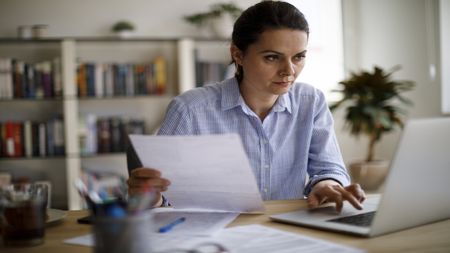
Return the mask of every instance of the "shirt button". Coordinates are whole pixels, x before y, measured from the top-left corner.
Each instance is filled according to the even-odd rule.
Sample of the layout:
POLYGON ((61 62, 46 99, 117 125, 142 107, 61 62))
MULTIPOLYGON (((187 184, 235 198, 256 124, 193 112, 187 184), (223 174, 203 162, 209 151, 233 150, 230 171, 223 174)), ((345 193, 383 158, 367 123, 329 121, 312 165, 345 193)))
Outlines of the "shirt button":
POLYGON ((270 166, 266 164, 267 165, 265 165, 262 167, 267 170, 271 167, 270 166))
POLYGON ((263 144, 267 144, 268 142, 268 141, 264 139, 262 140, 263 144))
POLYGON ((269 191, 267 190, 269 189, 265 188, 262 190, 266 193, 269 191))

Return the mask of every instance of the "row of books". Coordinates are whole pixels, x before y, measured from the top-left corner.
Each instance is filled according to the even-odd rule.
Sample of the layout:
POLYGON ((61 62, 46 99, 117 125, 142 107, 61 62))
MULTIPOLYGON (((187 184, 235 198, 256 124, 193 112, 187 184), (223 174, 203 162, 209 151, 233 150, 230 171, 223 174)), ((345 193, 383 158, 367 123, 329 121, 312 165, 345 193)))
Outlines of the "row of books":
POLYGON ((200 61, 196 61, 196 83, 197 87, 199 87, 210 84, 213 84, 220 81, 224 80, 227 74, 228 66, 228 64, 222 63, 212 62, 200 61))
POLYGON ((167 70, 165 57, 156 57, 152 63, 139 64, 119 63, 80 63, 77 68, 77 85, 79 97, 98 97, 121 96, 130 96, 156 94, 160 95, 166 93, 167 79, 167 70))
POLYGON ((129 143, 128 138, 128 134, 145 134, 145 121, 142 119, 127 119, 119 117, 98 117, 92 114, 89 114, 85 117, 80 119, 79 132, 81 154, 85 155, 89 155, 101 153, 106 153, 125 152, 129 143))
POLYGON ((45 122, 36 122, 27 120, 23 122, 12 121, 0 122, 0 157, 36 157, 61 156, 65 154, 64 125, 62 118, 58 116, 45 122))
POLYGON ((0 99, 27 98, 33 99, 60 97, 62 96, 62 89, 61 66, 60 58, 56 58, 52 60, 35 63, 30 63, 15 59, 5 58, 0 58, 0 99))

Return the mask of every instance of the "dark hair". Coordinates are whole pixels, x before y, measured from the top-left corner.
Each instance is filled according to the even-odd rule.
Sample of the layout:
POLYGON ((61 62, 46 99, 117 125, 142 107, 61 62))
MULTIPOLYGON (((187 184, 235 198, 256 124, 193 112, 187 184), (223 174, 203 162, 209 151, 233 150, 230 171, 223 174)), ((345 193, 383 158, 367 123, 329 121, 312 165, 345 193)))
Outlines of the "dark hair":
MULTIPOLYGON (((249 45, 255 43, 263 32, 270 29, 287 28, 304 31, 309 35, 309 28, 308 23, 303 14, 294 6, 288 3, 279 1, 264 1, 250 7, 243 12, 234 24, 232 36, 232 43, 240 50, 245 53, 249 45)), ((237 66, 237 68, 235 76, 240 84, 243 78, 243 71, 242 66, 237 66)))

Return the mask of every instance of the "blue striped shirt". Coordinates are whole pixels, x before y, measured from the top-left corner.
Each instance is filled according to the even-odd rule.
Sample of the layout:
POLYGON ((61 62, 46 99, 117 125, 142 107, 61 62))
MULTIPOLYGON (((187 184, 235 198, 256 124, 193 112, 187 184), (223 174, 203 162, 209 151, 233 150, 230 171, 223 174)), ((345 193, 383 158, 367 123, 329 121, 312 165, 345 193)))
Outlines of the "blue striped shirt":
POLYGON ((158 135, 190 135, 236 133, 240 135, 256 179, 259 189, 264 200, 288 199, 299 199, 309 194, 312 184, 324 179, 333 179, 344 185, 349 185, 349 177, 346 171, 335 135, 333 127, 333 120, 323 95, 319 90, 302 83, 297 83, 285 94, 279 97, 269 113, 263 121, 246 105, 239 91, 239 85, 234 77, 217 84, 193 89, 182 94, 173 99, 168 107, 165 118, 159 131, 158 135))

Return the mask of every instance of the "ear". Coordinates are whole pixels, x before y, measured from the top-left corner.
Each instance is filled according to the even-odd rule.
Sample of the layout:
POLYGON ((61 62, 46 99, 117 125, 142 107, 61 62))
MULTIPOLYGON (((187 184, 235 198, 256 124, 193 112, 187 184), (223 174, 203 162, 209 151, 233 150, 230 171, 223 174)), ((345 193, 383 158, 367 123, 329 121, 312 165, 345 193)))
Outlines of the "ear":
POLYGON ((239 65, 242 65, 243 59, 243 54, 242 52, 236 45, 232 44, 230 48, 230 50, 231 56, 235 63, 239 65))

